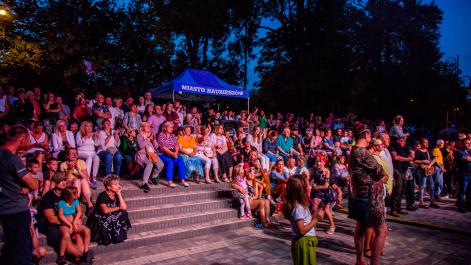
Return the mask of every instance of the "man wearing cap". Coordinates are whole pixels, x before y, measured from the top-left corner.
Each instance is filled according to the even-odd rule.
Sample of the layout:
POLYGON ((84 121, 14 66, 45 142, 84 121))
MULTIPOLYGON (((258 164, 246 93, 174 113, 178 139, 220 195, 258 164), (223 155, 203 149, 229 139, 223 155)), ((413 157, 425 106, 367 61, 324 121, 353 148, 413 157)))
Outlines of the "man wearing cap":
MULTIPOLYGON (((62 172, 58 172, 53 175, 52 180, 55 184, 55 187, 45 194, 42 199, 40 207, 45 219, 44 233, 47 235, 47 244, 52 247, 57 252, 60 248, 65 249, 66 253, 78 259, 79 258, 86 262, 90 262, 93 257, 93 253, 90 249, 87 256, 84 257, 83 244, 84 246, 83 238, 78 234, 74 234, 72 238, 71 237, 69 228, 66 226, 61 226, 61 223, 58 218, 58 203, 61 199, 62 192, 67 187, 66 175, 62 172)), ((64 264, 62 260, 57 262, 64 264)))
POLYGON ((30 231, 31 219, 31 215, 28 207, 29 203, 27 195, 29 191, 38 189, 37 183, 27 171, 21 159, 15 154, 24 141, 28 134, 27 130, 24 126, 18 125, 10 128, 5 136, 4 143, 0 148, 0 222, 2 226, 5 239, 0 258, 0 264, 32 264, 32 256, 33 248, 32 239, 30 231))

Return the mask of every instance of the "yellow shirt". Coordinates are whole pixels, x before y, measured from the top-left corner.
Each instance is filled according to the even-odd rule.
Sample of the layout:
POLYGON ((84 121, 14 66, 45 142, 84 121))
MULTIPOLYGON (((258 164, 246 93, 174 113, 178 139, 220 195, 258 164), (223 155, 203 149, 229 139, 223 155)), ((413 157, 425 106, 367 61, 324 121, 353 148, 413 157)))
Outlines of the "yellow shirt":
MULTIPOLYGON (((381 158, 381 157, 377 155, 373 155, 373 156, 377 162, 381 165, 383 169, 386 173, 391 171, 390 170, 389 163, 381 158)), ((389 176, 388 174, 388 179, 386 185, 386 191, 389 193, 387 194, 391 194, 393 186, 393 176, 389 176)))
POLYGON ((66 176, 68 180, 79 178, 81 178, 79 171, 84 170, 86 171, 86 165, 85 161, 78 159, 77 162, 77 167, 68 174, 67 173, 69 169, 68 168, 67 162, 62 162, 60 165, 59 170, 67 174, 66 176))
POLYGON ((433 156, 435 157, 437 162, 439 165, 443 165, 443 157, 442 153, 438 147, 435 147, 432 152, 433 156))
POLYGON ((189 139, 185 139, 187 138, 183 136, 179 136, 177 140, 177 141, 181 148, 187 150, 187 152, 190 148, 192 151, 195 150, 196 146, 196 142, 195 138, 191 137, 189 139))

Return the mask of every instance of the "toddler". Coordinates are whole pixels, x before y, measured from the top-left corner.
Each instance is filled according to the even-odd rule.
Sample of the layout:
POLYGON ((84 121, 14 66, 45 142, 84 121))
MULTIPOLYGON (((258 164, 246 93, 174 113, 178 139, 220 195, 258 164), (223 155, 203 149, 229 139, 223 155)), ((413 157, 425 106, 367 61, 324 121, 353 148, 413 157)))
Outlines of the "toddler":
POLYGON ((240 218, 246 218, 251 219, 252 217, 249 200, 249 195, 248 190, 247 179, 244 173, 243 167, 240 165, 238 165, 234 167, 233 174, 234 184, 241 188, 243 190, 247 191, 247 194, 245 194, 239 190, 238 191, 238 196, 240 204, 240 218))

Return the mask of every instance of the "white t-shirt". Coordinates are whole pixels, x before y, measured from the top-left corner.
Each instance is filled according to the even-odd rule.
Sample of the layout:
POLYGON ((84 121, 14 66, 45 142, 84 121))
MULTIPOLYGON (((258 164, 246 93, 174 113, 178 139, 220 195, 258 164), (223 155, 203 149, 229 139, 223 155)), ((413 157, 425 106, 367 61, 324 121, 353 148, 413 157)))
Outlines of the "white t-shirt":
MULTIPOLYGON (((310 212, 308 207, 305 207, 300 204, 296 204, 295 208, 294 208, 292 213, 291 220, 292 231, 293 233, 296 237, 300 236, 299 232, 297 228, 296 221, 302 219, 304 220, 304 225, 306 225, 310 223, 312 219, 312 216, 310 212)), ((307 232, 304 236, 316 236, 316 231, 314 226, 312 229, 307 232)))

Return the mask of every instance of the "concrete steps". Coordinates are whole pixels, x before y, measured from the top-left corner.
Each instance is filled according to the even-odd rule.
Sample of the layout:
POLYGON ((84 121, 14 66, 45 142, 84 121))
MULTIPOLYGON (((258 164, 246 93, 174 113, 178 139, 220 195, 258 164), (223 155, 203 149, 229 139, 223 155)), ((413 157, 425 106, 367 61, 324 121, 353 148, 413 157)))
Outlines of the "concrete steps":
MULTIPOLYGON (((128 240, 122 243, 102 246, 92 243, 92 248, 97 255, 119 255, 119 251, 127 250, 143 246, 185 239, 214 233, 218 233, 253 225, 254 220, 241 219, 237 218, 238 211, 232 207, 232 202, 230 185, 226 183, 212 184, 195 184, 191 183, 189 188, 179 187, 172 189, 161 185, 157 186, 151 186, 151 192, 144 194, 133 181, 122 181, 123 194, 127 204, 132 227, 128 234, 128 240)), ((48 252, 41 264, 55 263, 56 253, 48 246, 48 252)), ((99 189, 91 193, 94 199, 104 189, 99 189)), ((39 235, 41 245, 45 245, 46 239, 44 235, 39 235)))

